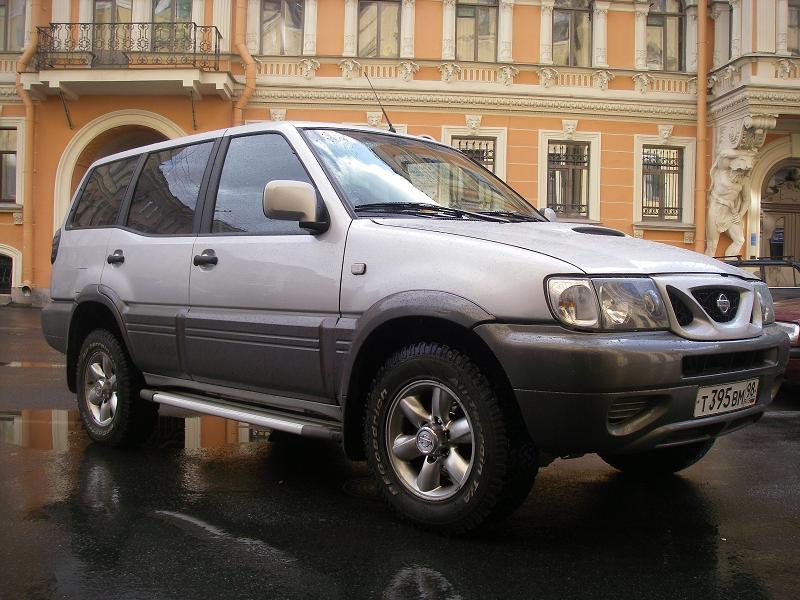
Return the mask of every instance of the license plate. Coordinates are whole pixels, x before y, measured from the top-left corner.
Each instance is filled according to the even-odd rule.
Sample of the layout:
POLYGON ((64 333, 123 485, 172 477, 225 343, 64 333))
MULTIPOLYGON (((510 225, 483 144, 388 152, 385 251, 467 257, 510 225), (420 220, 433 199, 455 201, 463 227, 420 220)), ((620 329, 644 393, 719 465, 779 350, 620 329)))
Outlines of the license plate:
POLYGON ((757 402, 759 379, 751 379, 742 381, 726 383, 718 385, 699 388, 694 409, 694 417, 700 417, 740 410, 752 406, 757 402))

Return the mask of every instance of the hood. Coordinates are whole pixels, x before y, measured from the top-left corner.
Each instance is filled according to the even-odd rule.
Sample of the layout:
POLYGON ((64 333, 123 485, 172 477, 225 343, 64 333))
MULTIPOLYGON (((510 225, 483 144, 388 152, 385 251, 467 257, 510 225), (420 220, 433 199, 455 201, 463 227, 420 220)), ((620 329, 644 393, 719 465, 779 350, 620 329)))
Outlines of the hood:
POLYGON ((479 221, 428 219, 383 218, 373 220, 380 225, 415 229, 480 239, 525 249, 561 260, 590 275, 607 274, 628 274, 647 275, 685 273, 701 273, 728 274, 750 279, 754 276, 737 268, 699 253, 656 242, 650 242, 626 236, 602 235, 601 232, 614 231, 599 227, 570 223, 539 222, 503 223, 479 221))

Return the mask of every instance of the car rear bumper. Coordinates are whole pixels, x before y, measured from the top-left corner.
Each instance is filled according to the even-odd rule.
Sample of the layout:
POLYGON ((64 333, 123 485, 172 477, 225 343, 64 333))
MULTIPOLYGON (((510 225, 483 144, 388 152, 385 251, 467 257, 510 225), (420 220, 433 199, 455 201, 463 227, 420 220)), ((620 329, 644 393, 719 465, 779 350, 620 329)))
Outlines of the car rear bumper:
POLYGON ((539 448, 553 454, 562 455, 594 452, 605 454, 639 451, 709 439, 756 421, 773 398, 782 380, 789 354, 788 337, 776 327, 767 327, 760 337, 747 340, 700 342, 684 339, 667 332, 609 334, 572 332, 556 325, 527 325, 485 324, 475 329, 494 352, 508 375, 529 433, 539 448), (760 380, 757 404, 742 410, 700 418, 693 417, 698 388, 753 378, 760 380))

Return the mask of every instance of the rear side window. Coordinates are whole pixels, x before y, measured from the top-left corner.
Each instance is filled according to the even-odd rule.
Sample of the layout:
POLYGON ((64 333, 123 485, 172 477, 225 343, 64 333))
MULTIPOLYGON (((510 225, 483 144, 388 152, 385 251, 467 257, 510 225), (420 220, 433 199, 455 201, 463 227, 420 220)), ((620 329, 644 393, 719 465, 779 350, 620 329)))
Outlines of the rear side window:
POLYGON ((94 169, 90 175, 75 208, 69 225, 76 228, 93 227, 100 227, 114 225, 117 221, 119 211, 132 175, 138 161, 140 157, 134 157, 98 166, 94 169))
POLYGON ((289 180, 305 182, 313 185, 302 164, 287 141, 280 135, 271 133, 232 138, 230 142, 221 175, 217 193, 212 228, 212 232, 223 233, 283 234, 307 234, 296 222, 269 219, 264 215, 262 202, 264 186, 272 180, 289 180))
POLYGON ((145 234, 166 234, 179 235, 190 234, 193 230, 193 221, 202 180, 214 142, 207 142, 156 152, 149 155, 136 185, 132 200, 127 223, 128 227, 145 234))

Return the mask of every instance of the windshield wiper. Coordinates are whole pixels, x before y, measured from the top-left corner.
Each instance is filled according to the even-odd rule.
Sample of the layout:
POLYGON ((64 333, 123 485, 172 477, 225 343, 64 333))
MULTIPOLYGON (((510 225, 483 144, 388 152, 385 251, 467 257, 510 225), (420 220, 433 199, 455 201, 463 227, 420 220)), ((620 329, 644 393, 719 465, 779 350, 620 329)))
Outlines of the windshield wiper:
POLYGON ((481 211, 480 214, 485 215, 501 217, 507 219, 516 221, 539 222, 543 220, 533 215, 526 215, 526 214, 514 211, 509 211, 497 210, 495 211, 481 211))
POLYGON ((355 206, 355 213, 369 212, 397 214, 406 214, 435 217, 439 216, 456 217, 464 219, 471 219, 496 222, 507 222, 507 220, 500 215, 494 215, 483 213, 478 213, 431 203, 399 202, 401 203, 384 202, 363 204, 355 206))

